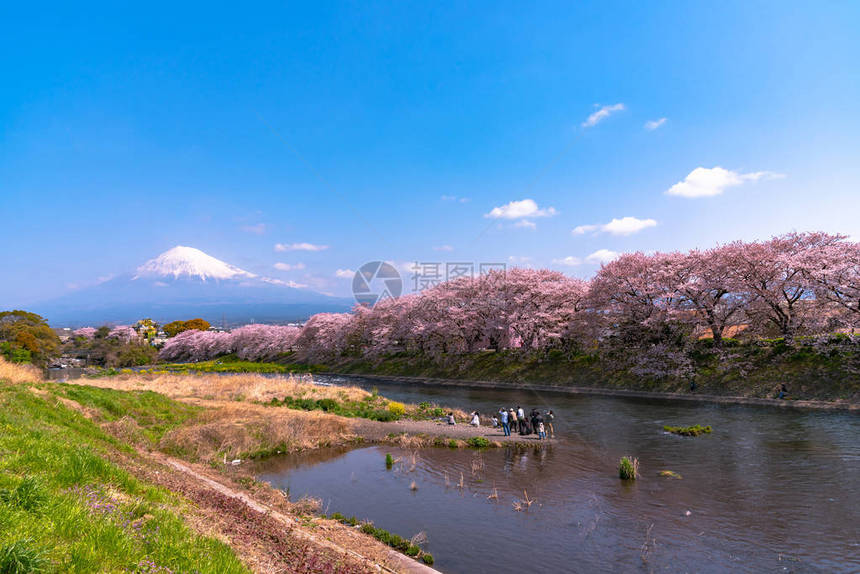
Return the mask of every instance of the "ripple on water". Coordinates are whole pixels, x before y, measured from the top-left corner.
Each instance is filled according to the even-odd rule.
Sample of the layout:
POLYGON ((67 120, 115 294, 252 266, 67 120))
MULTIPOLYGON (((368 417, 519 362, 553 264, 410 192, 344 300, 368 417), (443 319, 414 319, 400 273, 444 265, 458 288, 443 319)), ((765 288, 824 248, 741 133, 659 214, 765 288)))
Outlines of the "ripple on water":
POLYGON ((257 476, 290 491, 294 499, 306 493, 323 499, 329 510, 372 520, 379 526, 408 537, 424 530, 439 568, 447 572, 521 572, 529 559, 548 571, 634 571, 645 564, 658 570, 709 572, 809 571, 846 572, 860 569, 856 546, 858 538, 860 481, 860 417, 847 413, 825 413, 726 405, 699 405, 516 391, 421 387, 373 382, 387 398, 409 402, 433 401, 467 410, 496 411, 501 406, 553 408, 558 442, 540 447, 488 449, 482 452, 442 448, 423 449, 414 456, 411 451, 387 447, 328 450, 268 460, 257 476), (695 439, 662 433, 663 425, 711 424, 715 433, 695 439), (640 458, 642 478, 626 484, 617 477, 618 458, 629 454, 640 458), (513 503, 524 498, 524 489, 534 502, 526 511, 514 511, 513 503), (393 470, 386 470, 383 457, 389 452, 400 460, 393 470), (664 468, 680 473, 682 480, 656 476, 664 468))

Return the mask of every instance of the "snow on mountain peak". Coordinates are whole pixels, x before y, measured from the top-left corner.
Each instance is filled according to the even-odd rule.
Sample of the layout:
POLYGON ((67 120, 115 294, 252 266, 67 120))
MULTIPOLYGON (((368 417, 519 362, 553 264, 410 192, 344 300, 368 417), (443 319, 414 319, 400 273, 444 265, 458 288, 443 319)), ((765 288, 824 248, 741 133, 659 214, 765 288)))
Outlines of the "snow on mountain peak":
POLYGON ((204 280, 211 279, 220 280, 224 279, 253 278, 255 275, 213 257, 195 248, 184 246, 177 246, 138 267, 135 279, 146 276, 169 277, 177 278, 182 277, 192 277, 204 280))

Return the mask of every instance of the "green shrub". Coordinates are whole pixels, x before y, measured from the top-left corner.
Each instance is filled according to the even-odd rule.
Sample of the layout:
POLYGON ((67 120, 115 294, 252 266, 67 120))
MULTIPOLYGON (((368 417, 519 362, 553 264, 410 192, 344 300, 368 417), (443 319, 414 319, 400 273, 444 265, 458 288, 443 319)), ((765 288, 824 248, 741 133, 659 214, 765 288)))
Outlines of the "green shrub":
POLYGON ((490 446, 490 441, 484 437, 477 436, 469 438, 467 441, 468 446, 475 448, 484 448, 490 446))
POLYGON ((32 363, 32 355, 29 350, 16 347, 14 347, 9 341, 0 343, 0 354, 8 361, 14 363, 32 363))
POLYGON ((456 439, 449 439, 448 444, 447 442, 448 447, 453 448, 458 448, 458 443, 456 439))
POLYGON ((565 354, 562 350, 558 349, 551 349, 547 354, 547 358, 552 361, 557 361, 561 360, 565 358, 565 354))
POLYGON ((635 480, 639 474, 639 464, 637 458, 625 456, 621 458, 619 466, 619 475, 622 480, 635 480))
POLYGON ((390 534, 389 537, 388 544, 399 551, 404 552, 408 549, 409 545, 409 541, 404 539, 396 534, 390 534))
POLYGON ((703 434, 708 434, 712 432, 712 429, 710 425, 704 427, 697 424, 697 425, 685 427, 664 425, 664 430, 671 433, 683 436, 690 436, 694 437, 703 434))
POLYGON ((21 539, 0 548, 0 573, 5 574, 25 574, 42 572, 47 569, 48 563, 42 552, 34 547, 31 539, 21 539))
POLYGON ((320 399, 316 401, 319 408, 324 411, 327 412, 335 410, 338 406, 338 404, 335 400, 328 398, 320 399))
POLYGON ((433 556, 428 553, 426 553, 421 556, 422 561, 426 564, 431 566, 434 562, 433 556))
POLYGON ((364 418, 368 418, 372 420, 383 422, 388 422, 397 420, 398 416, 390 411, 382 409, 377 409, 368 412, 364 418))
POLYGON ((417 557, 420 552, 420 548, 414 545, 408 540, 396 534, 391 533, 381 528, 376 528, 370 523, 363 523, 360 528, 361 531, 372 536, 381 542, 409 556, 417 557))
POLYGON ((393 456, 389 453, 387 453, 385 459, 385 464, 387 469, 391 469, 393 465, 394 461, 393 456))

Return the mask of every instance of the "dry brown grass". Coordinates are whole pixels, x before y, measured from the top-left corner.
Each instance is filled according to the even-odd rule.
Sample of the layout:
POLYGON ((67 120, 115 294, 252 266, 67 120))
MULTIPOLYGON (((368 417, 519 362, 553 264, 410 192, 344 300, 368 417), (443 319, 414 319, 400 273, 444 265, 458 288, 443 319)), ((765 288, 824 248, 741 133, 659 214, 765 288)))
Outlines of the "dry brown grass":
POLYGON ((390 437, 386 437, 385 442, 398 446, 405 449, 410 449, 421 448, 431 446, 433 442, 433 438, 422 434, 412 435, 404 433, 390 437))
POLYGON ((122 375, 100 379, 87 379, 75 381, 82 384, 124 390, 152 390, 176 399, 191 398, 211 400, 267 402, 274 398, 282 399, 286 396, 297 398, 326 399, 360 401, 371 394, 357 387, 323 386, 314 384, 310 375, 275 377, 267 377, 257 374, 162 374, 146 375, 122 375))
POLYGON ((11 363, 0 357, 0 380, 5 380, 14 384, 37 382, 42 382, 42 373, 40 369, 28 364, 19 364, 11 363))
MULTIPOLYGON (((361 401, 372 394, 357 387, 316 386, 309 377, 267 377, 256 374, 129 374, 99 379, 78 379, 72 383, 129 391, 149 390, 165 395, 173 399, 203 407, 203 411, 164 435, 158 445, 159 449, 188 460, 223 463, 238 459, 348 444, 360 436, 365 439, 393 443, 405 448, 415 449, 440 443, 437 433, 454 428, 432 426, 427 433, 391 433, 388 424, 362 419, 351 419, 324 412, 270 407, 263 404, 277 398, 333 399, 341 403, 361 401)), ((107 429, 134 444, 139 444, 139 430, 127 421, 117 421, 107 429)), ((445 438, 445 444, 454 444, 459 449, 468 445, 464 440, 445 438)), ((455 414, 466 416, 461 410, 455 414)))
POLYGON ((240 402, 218 404, 209 408, 184 425, 165 434, 159 446, 163 450, 192 460, 215 461, 231 460, 255 454, 273 454, 277 452, 289 452, 347 443, 355 438, 348 419, 319 412, 307 412, 288 409, 278 409, 240 402))

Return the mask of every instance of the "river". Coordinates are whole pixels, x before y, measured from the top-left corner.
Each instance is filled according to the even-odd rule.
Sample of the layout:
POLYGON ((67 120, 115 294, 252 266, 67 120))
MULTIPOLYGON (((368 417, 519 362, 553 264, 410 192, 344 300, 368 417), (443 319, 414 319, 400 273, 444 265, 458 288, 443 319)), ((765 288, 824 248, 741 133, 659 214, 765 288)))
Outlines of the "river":
MULTIPOLYGON (((592 572, 859 572, 860 563, 860 416, 846 412, 810 411, 522 391, 436 387, 366 381, 360 386, 377 386, 381 394, 394 400, 416 403, 426 401, 489 413, 504 405, 555 411, 556 442, 542 447, 486 449, 482 451, 430 448, 414 452, 379 446, 329 450, 270 459, 258 466, 258 478, 289 492, 292 500, 307 495, 323 499, 323 511, 371 520, 378 526, 407 537, 425 532, 425 550, 433 554, 438 569, 450 573, 592 572), (618 460, 626 454, 640 458, 640 480, 624 482, 618 478, 618 460), (712 425, 713 434, 692 438, 666 434, 662 425, 712 425), (386 452, 400 460, 388 471, 383 463, 386 452), (681 474, 681 480, 657 475, 663 469, 681 474), (518 512, 513 504, 526 498, 534 502, 518 512)), ((332 384, 357 384, 353 379, 326 378, 332 384)))

